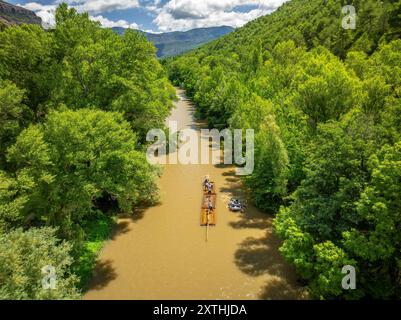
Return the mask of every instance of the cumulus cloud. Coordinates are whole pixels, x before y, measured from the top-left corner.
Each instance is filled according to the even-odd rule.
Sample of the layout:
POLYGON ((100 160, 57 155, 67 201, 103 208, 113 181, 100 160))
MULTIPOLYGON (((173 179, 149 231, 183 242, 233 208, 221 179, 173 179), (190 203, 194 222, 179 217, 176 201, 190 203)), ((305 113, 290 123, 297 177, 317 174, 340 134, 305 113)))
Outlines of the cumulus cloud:
POLYGON ((185 30, 202 27, 208 27, 222 25, 226 25, 234 27, 240 27, 250 21, 275 10, 283 3, 288 0, 204 0, 200 1, 190 0, 169 0, 159 11, 157 16, 154 21, 161 31, 185 30), (237 10, 243 7, 253 8, 246 11, 237 10))
POLYGON ((139 26, 135 23, 130 23, 125 20, 112 21, 106 18, 101 15, 97 15, 99 16, 93 16, 89 17, 94 21, 96 21, 100 22, 103 27, 109 28, 118 27, 135 29, 139 29, 139 26))
POLYGON ((55 24, 55 13, 57 6, 55 5, 43 5, 39 3, 33 2, 22 5, 18 5, 32 11, 36 13, 36 15, 40 17, 45 25, 50 26, 54 26, 55 24))
POLYGON ((118 26, 126 28, 140 28, 137 24, 124 20, 112 21, 104 15, 117 10, 142 9, 138 12, 147 12, 150 21, 162 32, 173 31, 183 31, 195 28, 218 26, 225 25, 235 27, 240 27, 252 20, 276 10, 280 5, 289 0, 170 0, 166 1, 156 0, 54 0, 53 4, 45 5, 35 2, 30 2, 22 6, 35 12, 44 22, 44 24, 54 26, 55 24, 54 14, 58 4, 65 2, 71 7, 75 8, 79 12, 89 12, 91 19, 98 21, 105 27, 113 27, 118 26))
POLYGON ((59 3, 66 2, 69 6, 74 8, 79 12, 89 12, 91 20, 100 22, 103 27, 107 28, 118 27, 139 29, 139 26, 135 23, 130 23, 125 20, 112 21, 101 15, 91 15, 100 12, 105 12, 136 7, 140 4, 137 0, 124 1, 98 0, 89 0, 85 1, 81 0, 65 0, 61 1, 57 1, 52 5, 44 5, 35 2, 31 2, 24 5, 18 5, 32 11, 42 19, 44 26, 55 26, 55 12, 59 3))
POLYGON ((60 3, 64 2, 71 6, 75 8, 80 12, 89 12, 94 14, 114 11, 119 10, 124 10, 129 9, 138 8, 140 5, 138 0, 57 0, 56 3, 60 3))

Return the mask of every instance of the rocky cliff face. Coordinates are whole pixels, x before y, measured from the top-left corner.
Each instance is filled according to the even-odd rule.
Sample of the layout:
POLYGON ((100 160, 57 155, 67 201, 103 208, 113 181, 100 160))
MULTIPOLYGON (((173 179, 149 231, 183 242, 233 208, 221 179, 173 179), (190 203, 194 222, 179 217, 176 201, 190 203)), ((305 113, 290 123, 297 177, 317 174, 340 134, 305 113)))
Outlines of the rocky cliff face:
POLYGON ((37 24, 41 25, 42 21, 35 13, 29 10, 7 3, 3 1, 0 1, 0 24, 10 25, 19 24, 37 24))

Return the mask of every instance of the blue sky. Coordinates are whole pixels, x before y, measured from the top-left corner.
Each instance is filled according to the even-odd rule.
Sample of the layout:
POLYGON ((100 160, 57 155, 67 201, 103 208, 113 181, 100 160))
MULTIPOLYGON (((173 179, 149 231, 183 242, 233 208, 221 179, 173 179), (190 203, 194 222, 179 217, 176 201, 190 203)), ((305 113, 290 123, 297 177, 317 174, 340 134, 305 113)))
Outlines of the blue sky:
POLYGON ((5 0, 13 4, 20 5, 35 12, 47 25, 54 25, 54 11, 59 3, 64 2, 75 8, 80 12, 88 11, 93 20, 100 21, 104 27, 111 27, 118 26, 126 28, 132 28, 155 32, 183 31, 195 28, 226 25, 234 27, 239 27, 258 17, 272 12, 287 0, 5 0))

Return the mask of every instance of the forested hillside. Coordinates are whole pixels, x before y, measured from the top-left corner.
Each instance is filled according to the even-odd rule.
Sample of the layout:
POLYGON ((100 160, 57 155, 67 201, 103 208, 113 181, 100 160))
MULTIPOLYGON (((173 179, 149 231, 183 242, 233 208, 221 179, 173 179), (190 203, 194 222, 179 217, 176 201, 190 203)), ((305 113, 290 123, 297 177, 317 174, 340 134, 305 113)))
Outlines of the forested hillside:
POLYGON ((172 80, 178 85, 182 85, 196 104, 198 116, 208 120, 211 128, 251 128, 256 130, 255 172, 244 180, 254 203, 268 213, 277 215, 274 223, 276 232, 283 240, 281 251, 287 260, 294 264, 315 298, 401 298, 401 292, 401 72, 401 1, 388 1, 291 0, 274 13, 256 20, 228 35, 188 54, 166 62, 172 80), (342 268, 347 265, 355 266, 357 274, 357 289, 347 291, 342 288, 342 268), (345 30, 342 26, 342 7, 347 4, 355 5, 357 15, 356 29, 345 30))
POLYGON ((344 59, 348 51, 363 51, 370 54, 375 51, 380 43, 401 38, 401 9, 400 2, 396 0, 377 1, 355 0, 350 1, 342 0, 314 0, 310 1, 298 0, 293 0, 283 4, 275 13, 250 22, 246 27, 240 28, 237 32, 215 42, 209 47, 213 52, 221 50, 240 50, 248 46, 256 45, 260 42, 265 50, 271 50, 279 42, 290 40, 294 41, 297 46, 303 46, 309 50, 319 45, 323 45, 336 55, 344 59), (345 16, 341 11, 344 5, 353 5, 357 12, 357 28, 353 30, 345 30, 342 26, 342 21, 345 16))
POLYGON ((64 299, 77 298, 91 273, 96 256, 113 223, 114 215, 121 212, 131 214, 136 207, 157 201, 159 192, 155 181, 159 172, 146 161, 143 142, 148 129, 163 127, 165 118, 169 115, 175 93, 156 57, 156 49, 139 33, 131 31, 120 37, 111 30, 102 29, 99 23, 91 21, 87 14, 80 14, 63 4, 58 9, 56 15, 57 27, 49 33, 36 25, 11 26, 0 32, 0 271, 0 299, 64 299), (57 271, 57 289, 45 291, 41 282, 44 276, 42 268, 52 265, 57 271))

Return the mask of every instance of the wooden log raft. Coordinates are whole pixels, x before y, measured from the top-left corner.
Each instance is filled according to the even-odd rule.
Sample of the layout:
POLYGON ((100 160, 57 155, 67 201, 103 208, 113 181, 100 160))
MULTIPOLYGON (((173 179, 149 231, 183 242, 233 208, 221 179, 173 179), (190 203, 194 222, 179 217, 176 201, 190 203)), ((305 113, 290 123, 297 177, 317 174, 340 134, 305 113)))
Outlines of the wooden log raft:
POLYGON ((214 182, 212 182, 213 186, 213 189, 211 194, 208 193, 208 191, 203 190, 203 195, 201 211, 201 226, 215 226, 217 221, 216 203, 217 203, 216 187, 214 182), (213 209, 210 214, 209 211, 209 201, 212 203, 213 209))

